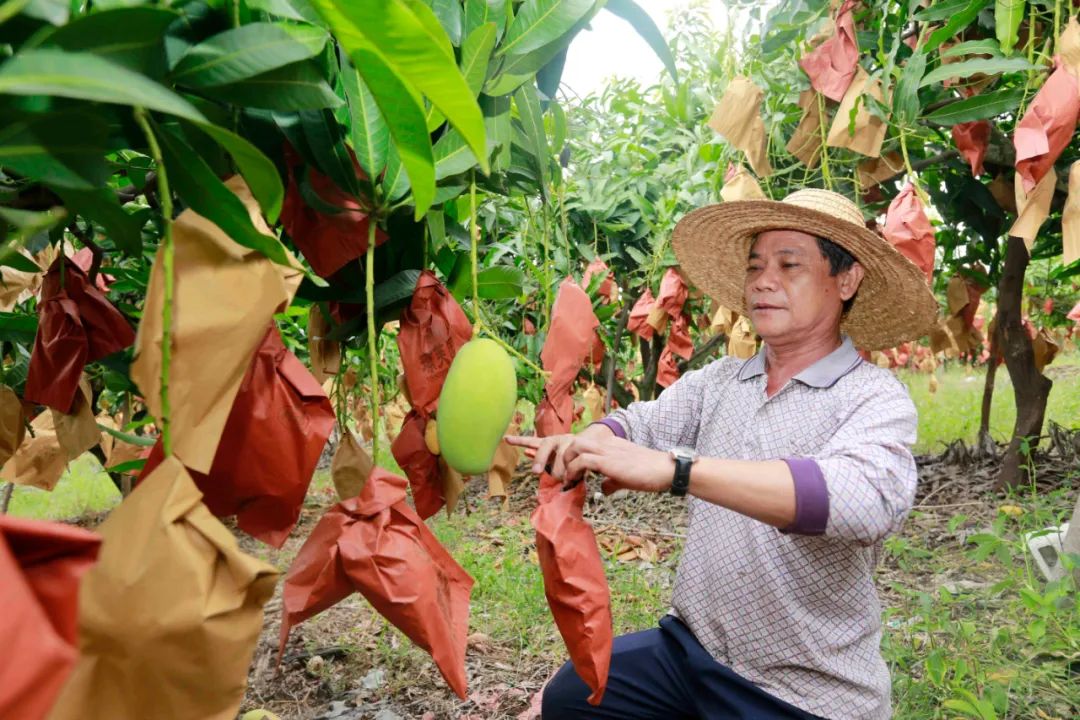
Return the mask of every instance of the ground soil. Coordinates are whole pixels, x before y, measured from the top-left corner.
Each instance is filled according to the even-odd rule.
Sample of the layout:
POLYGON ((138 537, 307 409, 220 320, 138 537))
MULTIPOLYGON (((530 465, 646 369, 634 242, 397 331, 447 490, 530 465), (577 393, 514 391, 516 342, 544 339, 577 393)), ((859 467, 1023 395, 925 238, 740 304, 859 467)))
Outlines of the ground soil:
MULTIPOLYGON (((426 668, 377 666, 372 662, 378 642, 400 642, 358 594, 325 612, 317 623, 309 621, 293 630, 281 664, 276 665, 281 607, 279 582, 277 594, 267 606, 265 624, 252 665, 244 709, 265 708, 278 714, 282 720, 439 719, 502 719, 535 717, 536 703, 530 703, 558 663, 560 658, 523 657, 478 632, 471 636, 467 659, 470 695, 466 701, 457 700, 430 665, 426 668)), ((907 522, 902 534, 924 543, 947 542, 956 535, 946 525, 960 511, 976 522, 989 522, 1002 500, 992 488, 1001 461, 996 457, 978 457, 968 447, 955 443, 940 455, 919 457, 920 475, 916 520, 907 522)), ((674 568, 685 531, 685 505, 668 497, 637 494, 613 500, 596 497, 587 507, 587 516, 596 528, 615 528, 651 540, 659 549, 659 562, 674 568)), ((238 532, 245 549, 284 568, 333 498, 329 494, 306 504, 300 523, 283 549, 276 552, 238 532)), ((902 569, 886 555, 877 572, 884 607, 892 603, 892 583, 914 588, 943 581, 941 577, 928 577, 917 568, 902 569)), ((1075 460, 1065 460, 1055 453, 1038 459, 1037 490, 1044 491, 1075 480, 1075 460)), ((526 518, 533 504, 533 481, 525 475, 514 483, 510 506, 513 513, 526 518)), ((487 514, 477 535, 506 522, 506 515, 492 508, 480 509, 487 514)))

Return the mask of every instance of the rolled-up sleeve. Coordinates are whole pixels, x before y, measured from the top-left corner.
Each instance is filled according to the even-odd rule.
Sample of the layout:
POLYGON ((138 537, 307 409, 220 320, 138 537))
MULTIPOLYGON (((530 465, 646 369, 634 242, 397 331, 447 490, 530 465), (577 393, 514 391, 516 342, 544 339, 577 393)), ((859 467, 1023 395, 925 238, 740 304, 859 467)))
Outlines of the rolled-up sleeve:
POLYGON ((695 447, 697 438, 708 379, 712 364, 704 368, 686 373, 663 392, 657 400, 635 402, 608 415, 606 420, 617 422, 624 431, 626 438, 636 444, 655 449, 665 450, 679 446, 695 447))
POLYGON ((917 469, 911 450, 917 431, 917 414, 906 388, 898 381, 892 380, 885 391, 858 398, 851 412, 825 447, 812 458, 820 469, 828 495, 828 517, 824 535, 870 545, 898 530, 913 504, 917 482, 917 469))

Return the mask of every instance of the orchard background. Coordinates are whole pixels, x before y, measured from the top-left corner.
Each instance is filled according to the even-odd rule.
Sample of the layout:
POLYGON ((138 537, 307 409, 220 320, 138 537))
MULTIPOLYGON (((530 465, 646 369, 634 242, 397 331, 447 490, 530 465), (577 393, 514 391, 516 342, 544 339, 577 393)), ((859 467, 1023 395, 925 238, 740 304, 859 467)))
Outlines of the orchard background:
MULTIPOLYGON (((658 24, 632 0, 196 0, 185 2, 6 0, 0 4, 0 446, 3 513, 95 529, 111 515, 97 567, 81 535, 83 586, 79 638, 43 620, 43 637, 59 638, 55 658, 33 636, 0 662, 0 708, 15 708, 37 658, 50 682, 32 685, 43 718, 75 665, 83 671, 98 638, 157 623, 212 659, 181 695, 163 695, 146 666, 168 677, 179 659, 159 651, 93 672, 141 697, 156 717, 228 717, 260 707, 285 718, 536 717, 538 689, 566 654, 547 605, 529 515, 536 506, 536 481, 504 447, 488 475, 464 478, 443 464, 423 436, 433 416, 431 355, 452 330, 497 340, 515 360, 519 399, 514 424, 526 433, 554 406, 575 430, 617 405, 655 397, 682 373, 723 354, 752 355, 758 342, 747 322, 684 284, 668 239, 680 216, 704 204, 826 186, 854 199, 871 226, 925 269, 941 304, 941 325, 925 339, 866 357, 898 373, 919 406, 920 496, 903 533, 890 539, 879 571, 897 718, 1072 718, 1080 707, 1080 607, 1072 574, 1046 582, 1026 549, 1023 535, 1068 521, 1075 505, 1080 451, 1080 166, 1076 127, 1080 109, 1080 27, 1064 1, 730 2, 724 24, 694 5, 658 24), (447 689, 430 657, 356 593, 293 628, 278 664, 284 574, 321 520, 362 487, 374 465, 409 480, 411 501, 443 546, 474 580, 464 662, 469 687, 463 700, 447 689), (583 98, 561 83, 569 45, 603 11, 630 23, 665 66, 653 83, 618 80, 583 98), (221 639, 203 630, 215 590, 183 584, 208 572, 200 544, 168 533, 177 527, 214 540, 218 563, 254 568, 222 622, 247 632, 230 668, 212 667, 221 639), (131 491, 162 459, 206 495, 172 514, 178 499, 131 491), (584 292, 595 318, 558 316, 558 298, 584 292), (554 330, 570 320, 584 324, 585 347, 554 330), (121 603, 88 617, 87 592, 121 603), (143 592, 137 582, 177 588, 171 596, 143 592)), ((683 506, 664 497, 593 497, 585 505, 607 572, 616 633, 649 626, 665 609, 686 523, 683 506)), ((22 584, 30 561, 13 528, 2 524, 4 582, 22 584)), ((106 702, 84 686, 82 702, 106 702)))

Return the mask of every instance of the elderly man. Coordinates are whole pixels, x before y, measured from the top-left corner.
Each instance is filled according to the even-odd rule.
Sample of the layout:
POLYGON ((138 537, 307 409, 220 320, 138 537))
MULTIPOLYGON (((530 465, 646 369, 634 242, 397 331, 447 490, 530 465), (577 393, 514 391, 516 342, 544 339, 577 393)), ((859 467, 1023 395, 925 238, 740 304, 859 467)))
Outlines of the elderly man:
POLYGON ((884 537, 898 529, 914 500, 917 471, 909 448, 916 438, 916 411, 904 386, 890 373, 863 361, 855 348, 884 349, 921 336, 933 324, 938 308, 921 271, 866 227, 857 206, 837 193, 807 189, 777 201, 730 202, 693 211, 678 224, 672 241, 682 268, 693 283, 723 305, 747 313, 765 345, 748 361, 725 357, 682 377, 654 401, 633 403, 575 435, 512 439, 534 454, 534 472, 547 468, 569 483, 594 470, 625 489, 689 496, 689 532, 677 573, 671 612, 654 628, 615 639, 606 691, 598 707, 585 702, 590 692, 568 662, 545 687, 542 718, 694 718, 879 720, 890 716, 890 675, 880 653, 881 621, 873 574, 884 537))

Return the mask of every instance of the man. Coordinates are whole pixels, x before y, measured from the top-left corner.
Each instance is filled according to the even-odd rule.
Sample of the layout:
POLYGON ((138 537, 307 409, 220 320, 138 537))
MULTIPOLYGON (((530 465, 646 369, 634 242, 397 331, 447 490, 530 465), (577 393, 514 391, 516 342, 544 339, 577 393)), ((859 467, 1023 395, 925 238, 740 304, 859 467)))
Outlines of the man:
POLYGON ((634 403, 575 435, 512 439, 534 455, 534 473, 547 467, 569 484, 588 470, 604 475, 616 488, 690 495, 688 536, 677 573, 671 611, 656 628, 615 639, 607 688, 599 707, 587 705, 589 691, 568 662, 548 684, 543 695, 543 718, 694 718, 879 720, 890 716, 890 676, 879 650, 882 622, 872 574, 885 536, 897 530, 914 501, 917 471, 909 448, 916 438, 916 411, 904 386, 889 372, 862 361, 855 347, 881 350, 922 336, 934 322, 938 306, 920 270, 867 228, 856 205, 834 192, 806 189, 776 201, 731 202, 695 210, 678 223, 672 241, 682 268, 692 282, 723 305, 747 314, 765 345, 748 361, 724 357, 679 379, 655 401, 634 403))

